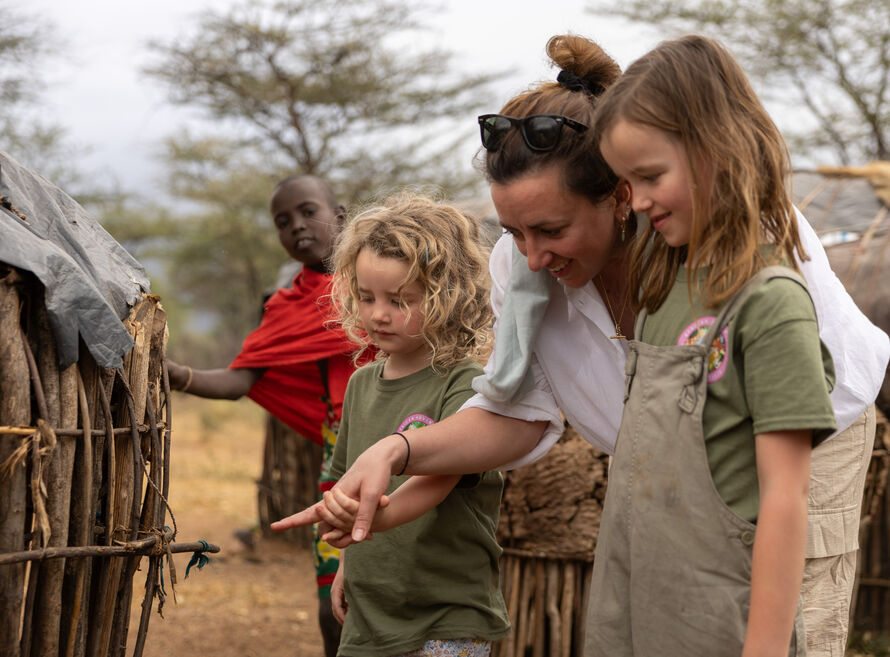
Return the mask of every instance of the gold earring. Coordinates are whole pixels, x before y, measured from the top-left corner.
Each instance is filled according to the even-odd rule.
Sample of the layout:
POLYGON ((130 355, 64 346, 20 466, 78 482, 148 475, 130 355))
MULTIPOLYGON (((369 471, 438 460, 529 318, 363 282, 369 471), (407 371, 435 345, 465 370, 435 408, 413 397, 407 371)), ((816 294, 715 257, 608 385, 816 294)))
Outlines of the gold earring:
POLYGON ((620 222, 620 239, 623 243, 626 239, 626 231, 627 223, 629 219, 631 211, 630 205, 626 210, 625 214, 623 218, 620 222))

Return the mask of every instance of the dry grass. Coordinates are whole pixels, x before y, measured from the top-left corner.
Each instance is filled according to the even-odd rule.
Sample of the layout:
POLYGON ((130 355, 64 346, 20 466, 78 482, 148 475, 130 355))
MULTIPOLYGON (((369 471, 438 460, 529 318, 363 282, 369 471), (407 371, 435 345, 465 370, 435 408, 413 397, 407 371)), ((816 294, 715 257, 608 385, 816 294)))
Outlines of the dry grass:
MULTIPOLYGON (((233 531, 254 526, 257 521, 255 482, 260 473, 264 422, 262 411, 249 401, 236 402, 205 400, 179 395, 174 400, 170 503, 177 522, 179 542, 187 542, 203 539, 221 546, 221 550, 201 572, 193 569, 188 580, 183 579, 190 554, 175 556, 177 576, 176 602, 168 595, 163 618, 153 613, 146 642, 145 657, 211 654, 215 656, 322 657, 323 651, 316 621, 316 598, 311 553, 280 541, 262 541, 251 551, 233 537, 233 531)), ((131 615, 130 644, 135 636, 143 592, 143 579, 138 572, 134 582, 134 602, 131 615)), ((170 594, 169 573, 165 571, 165 581, 170 594)))

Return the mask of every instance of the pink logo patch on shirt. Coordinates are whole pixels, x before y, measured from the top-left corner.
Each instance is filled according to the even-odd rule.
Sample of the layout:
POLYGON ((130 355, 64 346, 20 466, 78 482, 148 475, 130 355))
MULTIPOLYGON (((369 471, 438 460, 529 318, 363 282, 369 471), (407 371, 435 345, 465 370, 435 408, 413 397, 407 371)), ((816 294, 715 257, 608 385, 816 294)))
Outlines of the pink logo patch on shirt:
POLYGON ((402 431, 407 429, 418 428, 431 425, 436 422, 426 414, 416 413, 417 414, 412 414, 405 418, 400 424, 397 431, 402 431))
MULTIPOLYGON (((728 326, 713 340, 708 357, 708 374, 707 379, 708 383, 719 381, 725 373, 728 362, 727 348, 728 342, 728 326)), ((684 329, 677 341, 677 345, 687 345, 696 343, 703 338, 717 317, 711 316, 705 316, 697 319, 684 329)))

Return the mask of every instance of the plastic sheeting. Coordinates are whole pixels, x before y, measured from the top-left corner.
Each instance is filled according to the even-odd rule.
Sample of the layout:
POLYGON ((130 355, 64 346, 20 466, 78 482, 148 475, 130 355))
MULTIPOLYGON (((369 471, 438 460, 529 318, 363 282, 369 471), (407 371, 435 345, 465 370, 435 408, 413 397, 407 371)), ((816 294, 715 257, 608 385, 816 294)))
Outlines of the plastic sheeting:
POLYGON ((132 339, 122 323, 130 308, 151 287, 144 268, 67 194, 50 182, 20 165, 6 153, 0 151, 0 192, 26 219, 4 209, 0 210, 0 261, 33 273, 45 287, 45 303, 50 323, 56 339, 60 367, 64 368, 78 360, 79 337, 83 340, 96 362, 102 367, 113 368, 121 366, 123 357, 133 346, 132 339))

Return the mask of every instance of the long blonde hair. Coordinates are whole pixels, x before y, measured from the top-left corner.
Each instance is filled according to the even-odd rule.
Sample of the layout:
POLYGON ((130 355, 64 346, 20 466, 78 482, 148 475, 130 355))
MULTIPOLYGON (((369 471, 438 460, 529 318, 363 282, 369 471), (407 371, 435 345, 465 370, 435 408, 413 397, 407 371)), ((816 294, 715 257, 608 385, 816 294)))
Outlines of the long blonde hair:
POLYGON ((637 311, 644 306, 651 312, 660 306, 674 282, 680 265, 685 261, 691 267, 690 285, 701 265, 708 264, 701 291, 705 307, 714 307, 734 295, 757 270, 786 257, 794 268, 794 250, 802 260, 807 259, 799 237, 786 181, 790 178, 790 159, 784 140, 757 97, 740 65, 719 42, 702 36, 692 35, 664 42, 632 64, 617 83, 608 88, 597 107, 595 132, 598 142, 619 120, 651 126, 677 138, 685 149, 692 190, 693 224, 688 247, 671 247, 649 224, 632 252, 630 278, 631 288, 637 311), (765 240, 776 245, 769 260, 759 247, 765 240))
POLYGON ((359 253, 366 249, 378 256, 399 259, 408 265, 408 272, 400 287, 400 291, 416 280, 424 289, 421 307, 423 318, 421 333, 432 350, 432 365, 437 371, 448 370, 460 362, 469 358, 480 360, 489 353, 492 340, 491 327, 493 316, 489 303, 490 280, 487 269, 487 253, 482 246, 477 222, 455 208, 428 197, 409 192, 404 192, 387 199, 380 205, 365 210, 349 222, 337 241, 333 255, 334 275, 332 298, 343 328, 348 336, 362 347, 355 355, 357 361, 370 343, 359 319, 358 308, 359 295, 355 265, 359 253))

